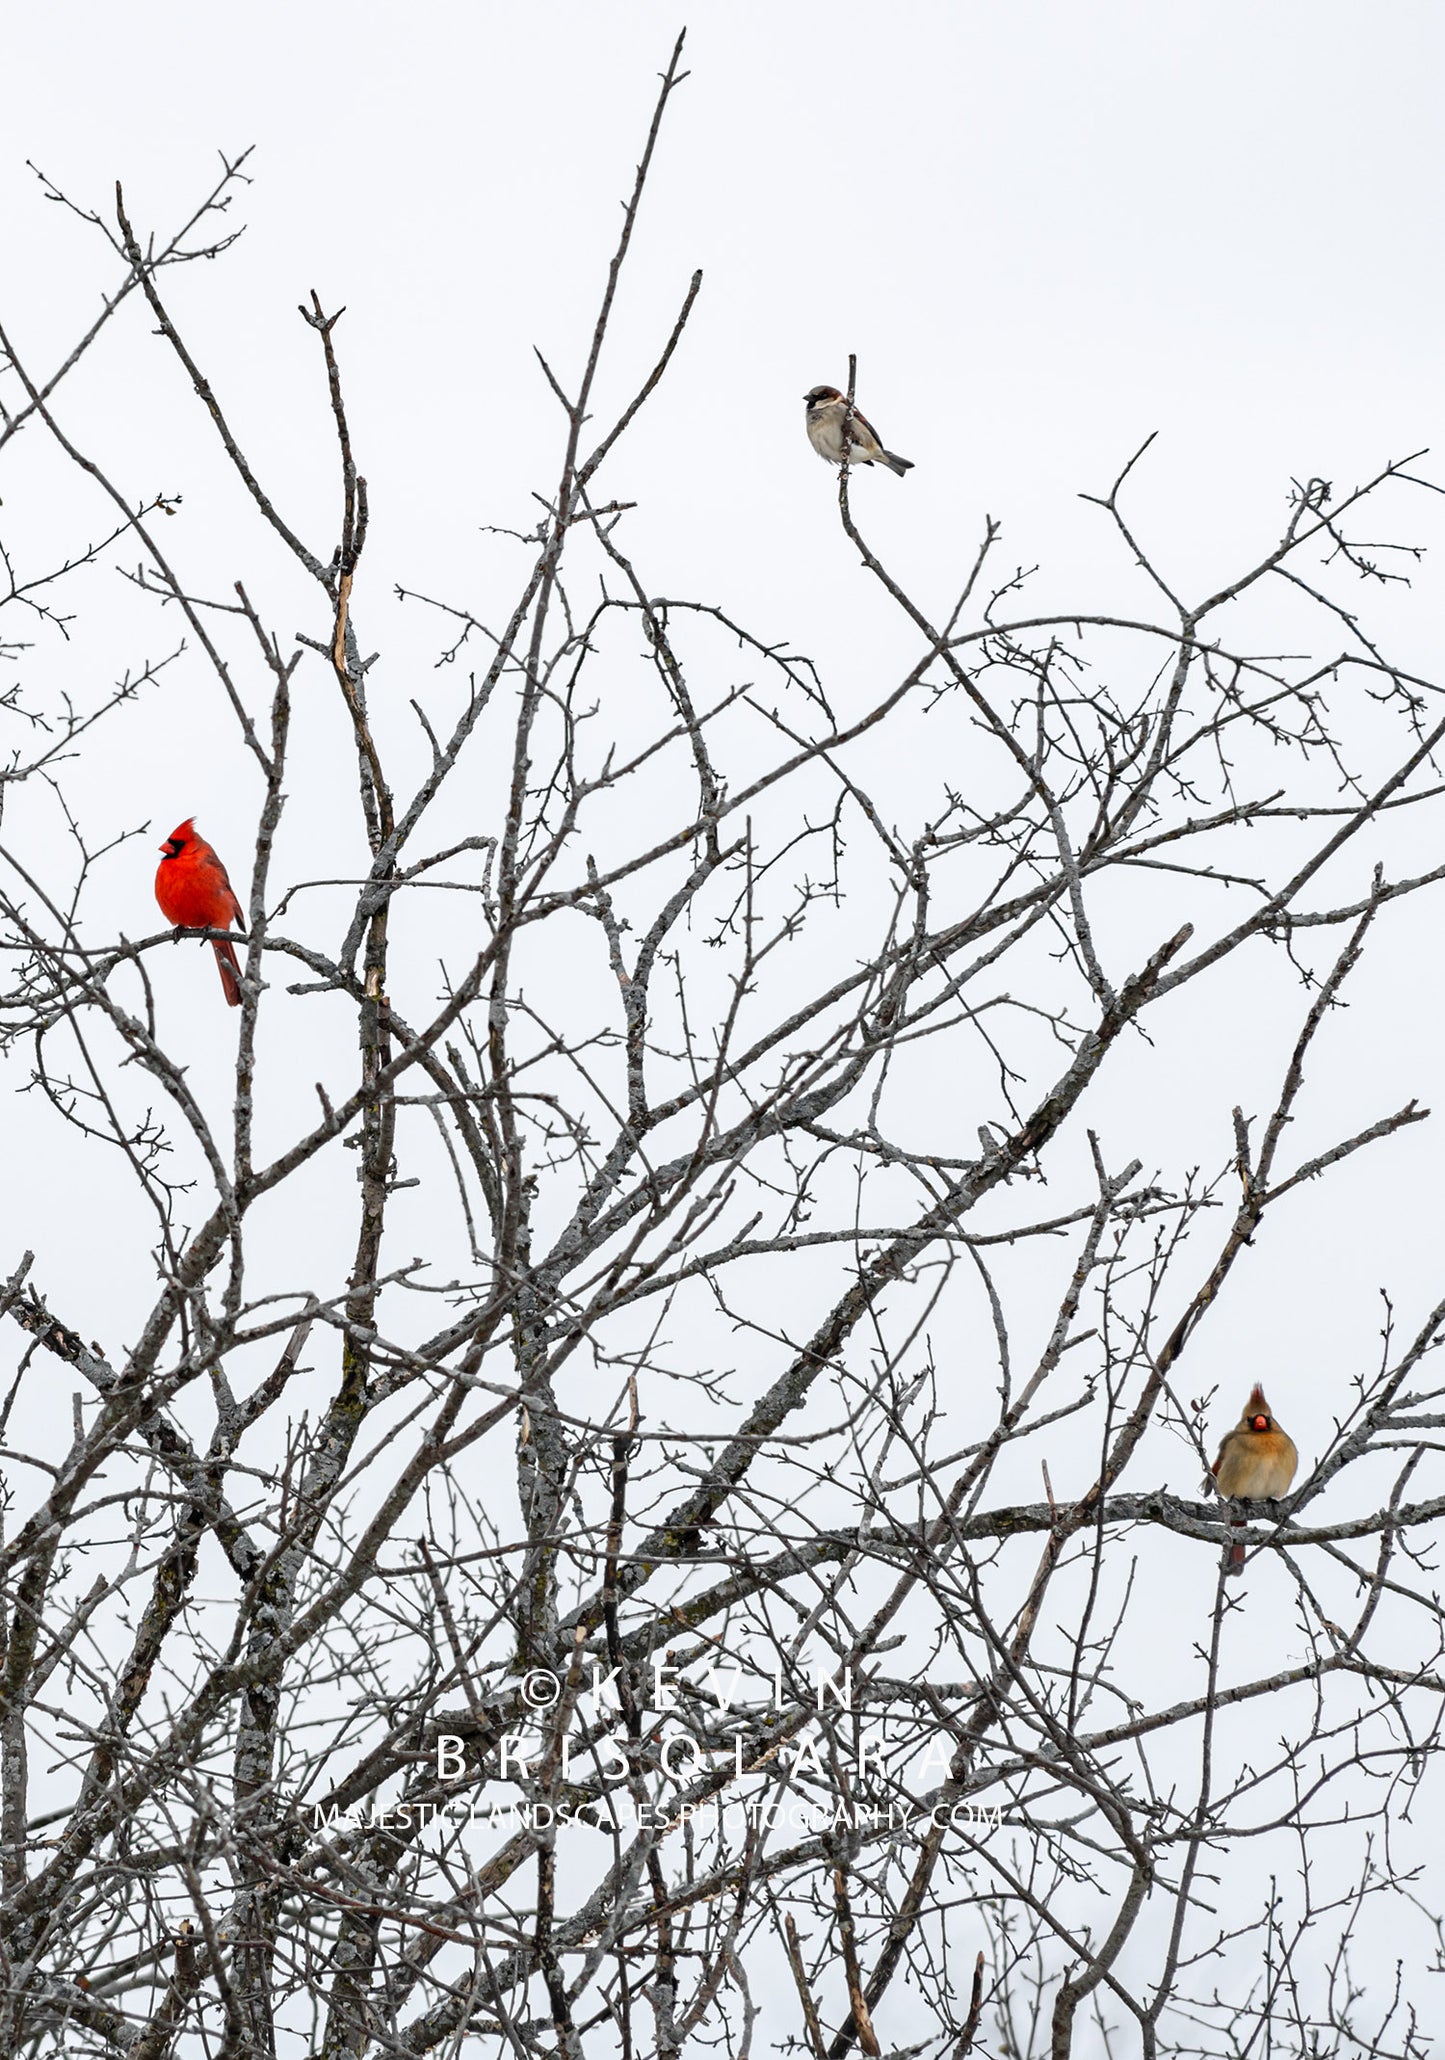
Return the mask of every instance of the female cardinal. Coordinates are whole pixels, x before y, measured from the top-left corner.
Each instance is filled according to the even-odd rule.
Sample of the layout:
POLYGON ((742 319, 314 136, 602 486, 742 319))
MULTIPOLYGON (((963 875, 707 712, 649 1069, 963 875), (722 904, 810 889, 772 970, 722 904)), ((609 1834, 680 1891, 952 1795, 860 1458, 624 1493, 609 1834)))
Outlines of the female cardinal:
MULTIPOLYGON (((1272 1417, 1261 1385, 1254 1385, 1239 1424, 1225 1436, 1211 1471, 1220 1495, 1238 1500, 1273 1499, 1288 1493, 1299 1460, 1295 1444, 1272 1417)), ((1225 1572, 1236 1575, 1244 1566, 1245 1546, 1236 1542, 1229 1551, 1225 1572)))
MULTIPOLYGON (((224 930, 245 920, 223 864, 211 846, 194 832, 194 819, 186 819, 172 833, 161 848, 163 855, 155 880, 155 897, 166 920, 179 928, 224 930)), ((211 939, 228 1005, 236 1006, 241 1002, 240 969, 233 946, 226 938, 211 939)))

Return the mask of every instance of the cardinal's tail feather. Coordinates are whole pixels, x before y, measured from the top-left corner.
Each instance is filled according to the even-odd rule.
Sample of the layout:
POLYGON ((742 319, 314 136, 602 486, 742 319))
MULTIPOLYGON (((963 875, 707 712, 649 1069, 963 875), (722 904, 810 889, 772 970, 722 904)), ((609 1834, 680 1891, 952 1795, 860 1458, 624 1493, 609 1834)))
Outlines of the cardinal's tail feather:
POLYGON ((232 944, 226 939, 213 939, 212 943, 227 1003, 231 1006, 238 1006, 242 1000, 241 983, 241 970, 232 944))

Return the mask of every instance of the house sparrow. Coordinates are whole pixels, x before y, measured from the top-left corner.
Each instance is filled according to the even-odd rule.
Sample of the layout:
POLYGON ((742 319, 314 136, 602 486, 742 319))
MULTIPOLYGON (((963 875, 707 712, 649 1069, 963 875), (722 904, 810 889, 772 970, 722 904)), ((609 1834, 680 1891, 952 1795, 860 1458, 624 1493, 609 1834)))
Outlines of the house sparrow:
MULTIPOLYGON (((847 409, 846 397, 833 386, 819 385, 805 395, 807 433, 813 448, 825 460, 834 464, 842 464, 842 428, 847 409)), ((849 465, 883 463, 901 477, 913 463, 885 450, 867 418, 855 407, 850 421, 849 465)))
MULTIPOLYGON (((1212 1469, 1213 1480, 1221 1496, 1242 1501, 1279 1498, 1289 1491, 1299 1460, 1295 1444, 1271 1416, 1261 1385, 1254 1385, 1239 1424, 1225 1435, 1212 1469)), ((1236 1575, 1243 1567, 1246 1547, 1239 1542, 1230 1547, 1225 1572, 1236 1575)), ((1242 1523, 1242 1516, 1231 1520, 1242 1523)))

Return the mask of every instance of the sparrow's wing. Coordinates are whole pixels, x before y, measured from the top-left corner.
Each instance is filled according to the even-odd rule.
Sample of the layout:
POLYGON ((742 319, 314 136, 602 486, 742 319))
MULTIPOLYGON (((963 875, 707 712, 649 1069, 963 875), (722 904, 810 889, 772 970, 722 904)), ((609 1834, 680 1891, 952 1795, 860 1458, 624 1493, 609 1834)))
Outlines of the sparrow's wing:
POLYGON ((881 449, 881 441, 868 418, 856 406, 852 413, 852 428, 854 432, 853 440, 860 443, 865 438, 881 449), (863 433, 861 437, 857 435, 858 430, 863 433))

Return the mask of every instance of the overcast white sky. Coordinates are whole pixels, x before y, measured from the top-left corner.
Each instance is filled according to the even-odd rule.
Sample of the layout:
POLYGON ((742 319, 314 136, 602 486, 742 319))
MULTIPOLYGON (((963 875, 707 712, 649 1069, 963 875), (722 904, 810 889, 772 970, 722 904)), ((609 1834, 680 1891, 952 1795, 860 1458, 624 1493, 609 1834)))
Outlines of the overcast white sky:
MULTIPOLYGON (((738 462, 699 468, 698 505, 757 521, 771 501, 785 520, 809 489, 796 396, 859 352, 865 400, 906 455, 930 460, 897 499, 898 521, 970 520, 983 507, 1039 533, 1152 429, 1172 476, 1195 475, 1201 511, 1304 467, 1345 474, 1428 438, 1438 401, 1441 11, 1430 4, 1061 4, 793 7, 729 2, 690 17, 690 82, 673 111, 628 301, 643 337, 700 264, 707 278, 684 369, 638 437, 639 468, 722 407, 738 462), (952 424, 961 471, 943 491, 936 449, 952 424)), ((9 306, 15 314, 55 216, 27 199, 27 156, 75 195, 103 204, 123 176, 137 221, 166 222, 225 150, 256 144, 247 247, 228 264, 226 325, 243 320, 252 418, 315 368, 293 306, 307 286, 348 305, 347 364, 372 470, 455 529, 443 482, 483 455, 490 502, 533 485, 532 421, 547 417, 530 345, 574 363, 655 78, 682 17, 661 5, 439 6, 349 8, 259 5, 230 20, 143 1, 131 9, 17 10, 7 29, 8 113, 3 164, 9 306)), ((222 289, 196 278, 197 307, 222 289)))
MULTIPOLYGON (((942 598, 992 512, 1008 563, 1041 564, 1037 598, 1096 607, 1138 596, 1132 573, 1080 491, 1099 491, 1147 433, 1159 432, 1133 505, 1183 586, 1211 582, 1279 534, 1288 479, 1318 472, 1344 483, 1436 438, 1440 404, 1442 11, 1430 4, 1112 5, 704 6, 688 22, 690 76, 667 124, 597 410, 621 398, 664 334, 695 265, 705 286, 676 367, 615 461, 611 490, 642 502, 629 534, 654 591, 710 592, 745 620, 822 658, 844 707, 906 643, 888 605, 842 557, 825 473, 802 436, 800 394, 859 354, 862 403, 915 472, 861 480, 870 532, 926 600, 942 598)), ((117 176, 141 231, 170 226, 210 182, 218 153, 254 145, 242 243, 219 264, 172 275, 172 300, 257 466, 307 535, 331 534, 335 466, 313 338, 294 310, 310 286, 348 311, 338 336, 375 526, 358 612, 363 640, 396 667, 431 663, 434 630, 389 604, 393 581, 472 602, 512 569, 480 525, 532 523, 531 491, 552 481, 559 420, 531 356, 534 343, 574 378, 659 72, 682 17, 661 5, 444 6, 254 6, 241 17, 147 4, 17 12, 7 28, 8 107, 0 170, 6 320, 37 364, 66 348, 115 271, 91 233, 42 200, 28 157, 82 205, 108 210, 117 176)), ((126 334, 65 388, 64 418, 136 495, 162 487, 188 497, 169 537, 185 564, 228 565, 284 618, 291 592, 217 463, 202 412, 135 307, 126 334)), ((132 720, 81 776, 116 828, 198 812, 221 849, 244 850, 253 806, 214 698, 204 693, 132 720)), ((1412 952, 1352 1033, 1390 1104, 1437 1078, 1434 967, 1412 952)), ((1334 1267, 1361 1262, 1362 1223, 1323 1206, 1321 1223, 1299 1231, 1301 1268, 1331 1239, 1334 1267)), ((1438 621, 1428 560, 1396 641, 1428 669, 1438 621)), ((149 919, 149 842, 115 889, 117 922, 149 919)), ((1429 1268, 1434 1239, 1419 1211, 1378 1238, 1429 1268)), ((12 508, 50 456, 33 436, 6 491, 12 508)), ((1437 1147, 1420 1132, 1390 1148, 1425 1181, 1437 1147)), ((73 546, 78 502, 67 488, 53 536, 73 546)), ((24 502, 38 554, 48 502, 24 502)), ((122 662, 101 640, 95 678, 122 662)))
MULTIPOLYGON (((860 402, 915 472, 858 482, 871 534, 928 601, 944 595, 990 514, 1004 519, 1008 563, 1041 564, 1039 599, 1102 609, 1130 593, 1132 574, 1079 494, 1101 491, 1150 431, 1159 439, 1138 483, 1139 515, 1186 589, 1212 582, 1278 537, 1291 476, 1351 481, 1440 438, 1445 14, 1435 0, 1249 0, 796 6, 728 0, 682 13, 659 4, 250 4, 242 11, 137 3, 11 10, 4 37, 6 121, 0 139, 0 296, 18 342, 42 368, 67 347, 116 273, 92 234, 44 201, 27 157, 80 204, 108 210, 118 176, 141 230, 168 228, 209 184, 218 156, 255 144, 242 244, 219 264, 176 275, 171 297, 263 477, 284 482, 287 511, 309 537, 332 535, 334 464, 313 339, 294 311, 310 288, 348 312, 337 335, 374 517, 360 634, 396 665, 429 663, 435 636, 389 602, 393 582, 470 600, 498 574, 481 524, 529 525, 554 474, 559 424, 531 347, 574 379, 662 64, 685 19, 691 72, 666 126, 597 412, 620 400, 665 333, 696 265, 705 286, 675 369, 618 457, 610 489, 642 502, 630 535, 655 592, 699 592, 826 661, 842 705, 907 643, 841 549, 828 476, 803 438, 801 393, 860 359, 860 402)), ((1269 1298, 1240 1293, 1212 1326, 1209 1380, 1275 1367, 1303 1448, 1323 1439, 1357 1352, 1369 1357, 1379 1283, 1418 1301, 1438 1291, 1438 1122, 1390 1143, 1406 1204, 1385 1212, 1365 1171, 1301 1202, 1276 1236, 1269 1298)), ((63 409, 133 493, 183 492, 176 529, 212 565, 235 543, 234 571, 279 609, 292 593, 217 467, 202 412, 134 308, 125 344, 67 387, 63 409)), ((254 815, 221 710, 206 701, 157 728, 141 713, 81 779, 115 828, 153 822, 136 864, 133 935, 150 928, 151 845, 194 810, 222 849, 245 850, 254 815)), ((1443 1103, 1437 954, 1400 941, 1333 1049, 1332 1093, 1362 1120, 1415 1094, 1443 1103)), ((1192 1057, 1196 1090, 1228 1109, 1233 1034, 1248 1042, 1247 993, 1235 1027, 1211 1018, 1192 1057)), ((36 1190, 75 1178, 60 1148, 25 1193, 0 1195, 0 1265, 37 1238, 36 1190)), ((1438 656, 1438 559, 1397 618, 1397 641, 1426 669, 1438 656)), ((101 1258, 73 1322, 104 1327, 115 1283, 101 1258)), ((63 1278, 68 1217, 58 1207, 40 1278, 63 1278)), ((1417 908, 1414 936, 1440 932, 1417 908)))

